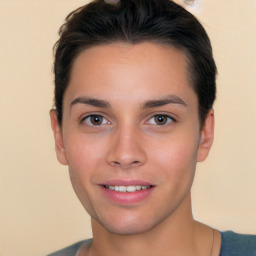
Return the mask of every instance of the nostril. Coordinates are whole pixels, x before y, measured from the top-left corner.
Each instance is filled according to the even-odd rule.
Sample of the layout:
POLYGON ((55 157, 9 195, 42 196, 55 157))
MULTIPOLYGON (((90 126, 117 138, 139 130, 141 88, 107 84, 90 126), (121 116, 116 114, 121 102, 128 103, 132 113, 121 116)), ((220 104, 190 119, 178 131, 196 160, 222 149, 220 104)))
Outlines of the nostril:
POLYGON ((142 162, 138 161, 133 161, 128 163, 126 162, 112 161, 111 164, 113 166, 119 167, 117 166, 124 168, 128 168, 130 165, 130 167, 134 166, 137 166, 142 162))

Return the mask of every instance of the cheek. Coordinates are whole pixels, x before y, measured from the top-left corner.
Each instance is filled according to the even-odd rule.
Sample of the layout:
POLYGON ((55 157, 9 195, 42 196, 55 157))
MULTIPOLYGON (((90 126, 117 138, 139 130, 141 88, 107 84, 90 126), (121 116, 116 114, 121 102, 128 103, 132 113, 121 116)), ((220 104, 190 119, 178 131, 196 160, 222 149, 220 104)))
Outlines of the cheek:
POLYGON ((164 179, 168 180, 174 187, 182 185, 180 184, 185 184, 192 183, 196 166, 197 146, 196 141, 190 138, 186 140, 182 139, 182 140, 177 139, 172 141, 171 143, 167 143, 167 141, 161 145, 158 149, 152 151, 152 159, 154 159, 154 165, 158 165, 162 170, 163 176, 164 174, 164 179))
POLYGON ((104 147, 100 147, 99 143, 95 143, 95 141, 89 140, 82 136, 72 136, 72 135, 67 138, 65 142, 66 154, 71 175, 79 177, 80 181, 86 181, 90 180, 92 174, 97 170, 101 160, 104 156, 104 147), (87 179, 83 179, 84 176, 87 179))
POLYGON ((92 214, 94 213, 93 201, 97 201, 94 194, 94 187, 97 182, 99 175, 99 171, 101 162, 103 158, 104 153, 103 148, 105 147, 100 147, 100 144, 91 141, 82 136, 77 136, 72 134, 66 137, 65 144, 66 154, 68 162, 70 179, 74 190, 77 196, 86 210, 87 211, 92 214))

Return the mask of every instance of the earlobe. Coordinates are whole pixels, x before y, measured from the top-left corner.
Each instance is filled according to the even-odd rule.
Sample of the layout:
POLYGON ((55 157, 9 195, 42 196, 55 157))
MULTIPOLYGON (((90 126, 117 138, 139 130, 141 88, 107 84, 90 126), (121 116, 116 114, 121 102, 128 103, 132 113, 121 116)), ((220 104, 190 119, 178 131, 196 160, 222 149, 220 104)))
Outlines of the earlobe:
POLYGON ((200 139, 199 144, 197 155, 197 161, 200 162, 204 161, 207 157, 212 146, 214 138, 214 113, 213 109, 211 109, 206 117, 204 125, 201 131, 201 135, 200 139))
POLYGON ((57 119, 57 114, 55 110, 53 108, 51 111, 50 109, 51 126, 54 134, 55 144, 55 149, 58 161, 62 164, 65 165, 69 164, 68 163, 66 156, 65 148, 64 145, 63 140, 63 136, 62 131, 57 119))

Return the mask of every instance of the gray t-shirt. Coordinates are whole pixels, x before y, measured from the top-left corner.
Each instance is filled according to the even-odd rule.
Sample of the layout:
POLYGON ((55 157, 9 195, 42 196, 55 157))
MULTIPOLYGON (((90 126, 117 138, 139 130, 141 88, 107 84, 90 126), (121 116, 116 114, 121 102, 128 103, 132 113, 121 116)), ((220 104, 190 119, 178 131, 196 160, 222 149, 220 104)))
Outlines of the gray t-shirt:
MULTIPOLYGON (((227 231, 225 232, 221 232, 222 242, 221 247, 220 256, 256 256, 256 235, 252 235, 238 234, 231 231, 227 231)), ((56 252, 49 255, 47 256, 76 256, 76 254, 81 246, 85 243, 89 243, 93 240, 92 239, 88 239, 90 240, 81 241, 61 250, 56 252)))
POLYGON ((252 235, 238 234, 231 231, 227 231, 225 232, 221 232, 222 242, 221 247, 220 256, 256 256, 256 235, 252 235))

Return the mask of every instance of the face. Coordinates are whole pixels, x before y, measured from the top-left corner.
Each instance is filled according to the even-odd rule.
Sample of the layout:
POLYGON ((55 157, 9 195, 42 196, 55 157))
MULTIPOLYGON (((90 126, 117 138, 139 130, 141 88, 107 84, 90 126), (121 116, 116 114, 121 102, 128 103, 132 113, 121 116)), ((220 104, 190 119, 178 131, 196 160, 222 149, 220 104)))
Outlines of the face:
POLYGON ((68 165, 72 184, 77 195, 84 207, 91 216, 93 221, 108 231, 119 234, 136 234, 145 232, 170 219, 188 200, 197 162, 205 159, 210 149, 213 137, 213 114, 211 110, 201 131, 200 127, 197 96, 188 81, 186 59, 184 54, 175 48, 149 43, 130 45, 120 43, 93 47, 86 50, 78 56, 74 63, 69 84, 64 96, 63 122, 61 128, 57 122, 56 113, 52 110, 51 115, 52 125, 55 137, 57 157, 61 163, 68 165))

